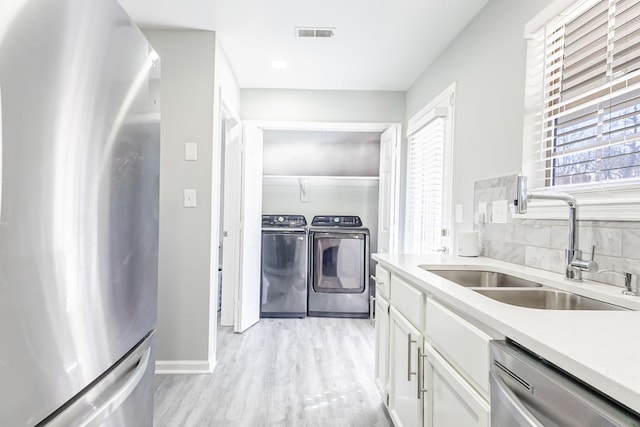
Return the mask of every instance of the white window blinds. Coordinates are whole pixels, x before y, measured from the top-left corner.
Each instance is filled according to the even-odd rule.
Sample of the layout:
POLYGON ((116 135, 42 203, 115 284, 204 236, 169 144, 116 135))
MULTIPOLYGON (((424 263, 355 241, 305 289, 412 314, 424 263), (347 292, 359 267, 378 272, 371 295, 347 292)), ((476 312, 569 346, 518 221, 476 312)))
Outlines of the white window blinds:
POLYGON ((446 144, 446 116, 447 110, 443 108, 436 108, 431 113, 426 125, 410 135, 408 139, 407 164, 407 177, 405 235, 405 250, 410 253, 421 253, 434 252, 442 246, 441 239, 445 209, 445 180, 447 176, 445 168, 446 144))
POLYGON ((529 41, 526 108, 529 118, 524 121, 529 127, 524 129, 534 136, 525 140, 525 170, 539 186, 557 186, 633 182, 640 182, 640 0, 590 0, 578 2, 564 14, 549 22, 529 41))

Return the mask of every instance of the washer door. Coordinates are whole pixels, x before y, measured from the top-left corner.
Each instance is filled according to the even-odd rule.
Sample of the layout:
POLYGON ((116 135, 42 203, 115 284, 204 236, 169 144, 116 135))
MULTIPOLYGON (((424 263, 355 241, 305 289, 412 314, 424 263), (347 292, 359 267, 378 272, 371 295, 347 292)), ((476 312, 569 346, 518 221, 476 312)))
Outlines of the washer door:
POLYGON ((365 263, 366 237, 364 233, 315 233, 313 239, 313 291, 321 293, 362 293, 365 289, 365 263))

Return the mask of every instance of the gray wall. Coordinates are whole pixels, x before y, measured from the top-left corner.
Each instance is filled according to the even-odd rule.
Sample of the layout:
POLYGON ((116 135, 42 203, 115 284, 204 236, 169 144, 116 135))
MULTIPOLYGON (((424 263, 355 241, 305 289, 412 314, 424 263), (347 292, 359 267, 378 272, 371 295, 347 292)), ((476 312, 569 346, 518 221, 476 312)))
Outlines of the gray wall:
POLYGON ((207 361, 209 348, 210 253, 211 241, 212 145, 214 139, 214 78, 215 36, 214 32, 179 30, 146 30, 145 34, 162 59, 161 108, 162 119, 161 136, 160 203, 160 232, 157 359, 179 361, 207 361), (184 142, 198 143, 198 161, 184 162, 184 142), (197 208, 183 208, 183 189, 197 189, 197 208))
POLYGON ((526 43, 524 37, 524 25, 548 4, 551 0, 492 0, 407 91, 406 113, 408 119, 452 83, 457 82, 456 90, 453 171, 453 204, 463 204, 464 214, 463 223, 455 225, 460 229, 472 229, 474 182, 481 179, 515 173, 521 170, 526 43))
POLYGON ((404 123, 405 93, 397 91, 330 91, 308 90, 260 89, 242 89, 240 98, 241 118, 245 120, 327 122, 404 123))
MULTIPOLYGON (((406 112, 408 119, 455 81, 456 89, 453 172, 453 203, 464 205, 464 223, 457 225, 458 229, 473 229, 473 214, 478 202, 487 202, 490 213, 492 201, 511 199, 514 192, 514 175, 521 170, 522 154, 526 44, 524 37, 524 25, 549 4, 550 0, 492 0, 411 87, 407 93, 406 112)), ((478 226, 484 245, 483 255, 515 263, 564 274, 564 250, 567 244, 567 220, 532 220, 512 219, 509 213, 509 222, 505 224, 486 223, 478 226)), ((579 247, 588 254, 592 245, 596 245, 596 257, 601 269, 639 273, 640 223, 615 221, 579 221, 579 247)), ((589 279, 620 286, 624 283, 620 277, 608 273, 584 274, 589 279)))

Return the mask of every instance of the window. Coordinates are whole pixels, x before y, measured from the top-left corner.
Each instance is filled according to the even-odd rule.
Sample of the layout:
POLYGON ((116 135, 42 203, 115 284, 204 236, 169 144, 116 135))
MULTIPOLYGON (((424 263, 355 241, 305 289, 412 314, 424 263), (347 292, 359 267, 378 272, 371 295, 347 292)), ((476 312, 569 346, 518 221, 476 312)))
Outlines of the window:
POLYGON ((590 0, 576 2, 564 12, 554 17, 532 33, 528 43, 524 161, 524 174, 529 175, 530 187, 554 187, 573 192, 588 189, 606 189, 613 185, 640 188, 640 0, 590 0))
POLYGON ((450 227, 451 181, 451 172, 450 163, 452 138, 453 96, 455 90, 451 87, 413 117, 408 124, 406 202, 404 237, 404 250, 408 253, 429 253, 448 246, 448 231, 450 227))

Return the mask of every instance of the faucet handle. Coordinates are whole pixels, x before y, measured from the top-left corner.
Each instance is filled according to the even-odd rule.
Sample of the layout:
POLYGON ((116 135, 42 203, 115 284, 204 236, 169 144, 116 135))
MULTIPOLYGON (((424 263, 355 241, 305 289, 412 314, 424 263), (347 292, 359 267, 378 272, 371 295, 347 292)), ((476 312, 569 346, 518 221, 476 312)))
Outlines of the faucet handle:
MULTIPOLYGON (((571 262, 570 266, 578 269, 582 271, 586 271, 590 273, 598 273, 598 263, 594 260, 595 256, 595 245, 592 245, 591 258, 590 260, 575 259, 571 262)), ((580 255, 580 251, 576 251, 578 256, 580 255)))

